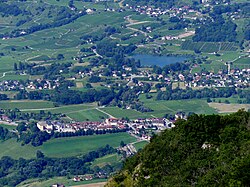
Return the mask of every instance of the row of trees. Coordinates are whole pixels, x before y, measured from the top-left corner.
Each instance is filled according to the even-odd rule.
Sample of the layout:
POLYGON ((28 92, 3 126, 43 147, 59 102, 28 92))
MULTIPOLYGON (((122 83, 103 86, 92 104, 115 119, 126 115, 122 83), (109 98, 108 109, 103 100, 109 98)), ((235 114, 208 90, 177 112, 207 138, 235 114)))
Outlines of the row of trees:
POLYGON ((190 88, 185 89, 175 88, 177 89, 172 89, 170 85, 164 92, 162 91, 158 92, 156 99, 159 100, 174 100, 189 99, 198 98, 196 99, 205 98, 215 98, 222 97, 227 98, 237 93, 238 92, 234 89, 236 88, 227 87, 229 88, 224 88, 212 89, 206 88, 199 90, 194 90, 190 88))

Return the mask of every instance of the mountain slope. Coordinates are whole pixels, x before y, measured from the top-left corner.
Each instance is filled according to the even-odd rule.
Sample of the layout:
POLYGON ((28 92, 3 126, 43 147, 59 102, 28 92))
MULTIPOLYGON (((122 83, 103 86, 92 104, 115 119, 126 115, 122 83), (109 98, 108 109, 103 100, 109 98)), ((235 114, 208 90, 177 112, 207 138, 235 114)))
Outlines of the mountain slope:
POLYGON ((150 144, 146 146, 143 150, 133 157, 128 159, 125 163, 122 171, 111 179, 106 186, 163 186, 249 186, 250 182, 250 113, 240 111, 233 114, 224 116, 214 115, 194 115, 189 117, 187 121, 181 120, 176 123, 177 127, 171 130, 167 130, 160 135, 153 138, 150 144))

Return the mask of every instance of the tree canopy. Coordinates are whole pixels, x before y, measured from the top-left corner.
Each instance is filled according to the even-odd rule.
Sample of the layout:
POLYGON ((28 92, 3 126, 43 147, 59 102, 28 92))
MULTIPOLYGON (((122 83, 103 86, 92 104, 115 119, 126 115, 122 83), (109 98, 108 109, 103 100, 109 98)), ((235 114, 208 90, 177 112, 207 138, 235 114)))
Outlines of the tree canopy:
POLYGON ((150 143, 141 151, 136 155, 126 161, 122 171, 118 174, 109 182, 107 186, 195 186, 249 186, 250 182, 250 125, 250 114, 244 111, 240 111, 233 114, 224 116, 216 115, 192 115, 186 120, 180 120, 175 123, 176 127, 170 130, 166 130, 161 134, 152 138, 150 143))

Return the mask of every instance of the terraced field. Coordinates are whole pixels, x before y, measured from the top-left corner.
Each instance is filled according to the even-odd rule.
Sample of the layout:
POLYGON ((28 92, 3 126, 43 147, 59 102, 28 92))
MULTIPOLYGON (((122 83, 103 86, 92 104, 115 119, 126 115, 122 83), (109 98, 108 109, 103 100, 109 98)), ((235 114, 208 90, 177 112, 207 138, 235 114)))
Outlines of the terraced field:
POLYGON ((226 51, 236 51, 238 48, 235 43, 229 42, 221 42, 217 43, 213 42, 193 42, 190 40, 186 40, 188 41, 183 42, 182 46, 181 46, 183 50, 198 50, 202 52, 213 53, 213 52, 226 51))

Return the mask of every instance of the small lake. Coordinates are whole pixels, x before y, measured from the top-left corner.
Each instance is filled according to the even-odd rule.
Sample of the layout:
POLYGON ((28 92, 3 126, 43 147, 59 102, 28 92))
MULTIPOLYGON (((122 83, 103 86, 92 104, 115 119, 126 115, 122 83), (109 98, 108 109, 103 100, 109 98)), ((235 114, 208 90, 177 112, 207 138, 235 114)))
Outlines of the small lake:
POLYGON ((173 64, 179 62, 183 62, 189 58, 190 57, 184 56, 160 56, 152 55, 136 54, 138 55, 134 55, 131 57, 137 60, 140 60, 142 66, 151 66, 156 65, 162 67, 169 64, 173 64))

